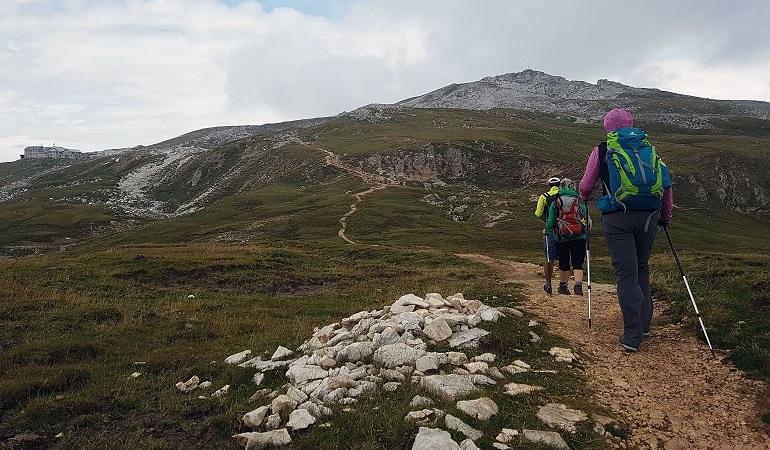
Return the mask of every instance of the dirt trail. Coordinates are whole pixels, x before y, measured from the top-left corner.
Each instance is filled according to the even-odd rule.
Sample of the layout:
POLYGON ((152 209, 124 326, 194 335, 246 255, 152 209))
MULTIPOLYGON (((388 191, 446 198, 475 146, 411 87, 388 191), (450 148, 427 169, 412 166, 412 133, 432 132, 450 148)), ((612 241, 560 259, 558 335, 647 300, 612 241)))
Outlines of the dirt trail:
POLYGON ((353 175, 374 186, 366 190, 354 194, 355 202, 350 205, 350 210, 341 217, 339 221, 341 227, 338 232, 339 237, 351 244, 355 244, 355 242, 348 238, 346 234, 347 224, 347 218, 357 211, 357 206, 367 194, 389 187, 398 185, 399 184, 383 176, 369 173, 361 169, 346 163, 339 156, 328 150, 305 143, 303 143, 306 147, 322 151, 325 155, 324 161, 326 165, 330 165, 353 175))
MULTIPOLYGON (((495 259, 481 255, 459 255, 464 258, 485 264, 495 269, 506 279, 524 284, 526 300, 524 309, 542 318, 550 332, 568 339, 585 364, 589 386, 599 404, 607 406, 630 424, 631 434, 621 448, 680 450, 747 450, 770 449, 770 438, 758 430, 761 424, 756 403, 757 394, 767 388, 763 383, 746 379, 717 353, 718 360, 713 358, 706 344, 697 340, 692 329, 665 324, 656 317, 650 334, 636 354, 621 351, 618 341, 623 326, 614 285, 592 283, 592 329, 588 327, 587 297, 558 295, 548 296, 542 289, 543 281, 542 268, 535 265, 495 259)), ((662 307, 656 304, 656 315, 662 307)))

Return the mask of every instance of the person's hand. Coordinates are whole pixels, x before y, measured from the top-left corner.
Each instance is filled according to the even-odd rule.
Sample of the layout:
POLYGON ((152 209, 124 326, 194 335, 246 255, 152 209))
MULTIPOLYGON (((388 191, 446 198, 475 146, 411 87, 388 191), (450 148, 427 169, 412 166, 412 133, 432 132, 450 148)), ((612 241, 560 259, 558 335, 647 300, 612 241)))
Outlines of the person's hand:
POLYGON ((664 228, 668 228, 670 222, 660 219, 658 221, 658 226, 664 228))

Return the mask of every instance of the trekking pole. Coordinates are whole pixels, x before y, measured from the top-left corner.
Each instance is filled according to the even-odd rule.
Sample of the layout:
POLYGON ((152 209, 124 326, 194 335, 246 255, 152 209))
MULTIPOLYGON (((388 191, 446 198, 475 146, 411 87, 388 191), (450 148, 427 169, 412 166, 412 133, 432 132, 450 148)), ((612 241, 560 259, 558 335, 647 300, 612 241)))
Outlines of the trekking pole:
POLYGON ((591 285, 590 262, 590 238, 591 224, 590 217, 588 213, 588 206, 587 202, 585 203, 586 209, 586 219, 587 223, 586 240, 586 262, 588 303, 588 321, 589 329, 593 328, 592 327, 591 304, 591 285))
POLYGON ((679 260, 669 233, 667 225, 663 227, 672 252, 681 275, 684 281, 687 290, 692 302, 696 316, 698 319, 708 345, 712 355, 715 359, 716 356, 708 335, 701 315, 698 309, 685 274, 679 260))
MULTIPOLYGON (((553 281, 553 269, 551 266, 551 252, 548 247, 549 243, 548 240, 548 236, 549 235, 545 234, 545 259, 546 261, 545 266, 543 269, 543 275, 545 275, 545 283, 547 286, 551 286, 551 281, 553 281)), ((546 292, 550 297, 551 293, 546 292)))
POLYGON ((587 275, 587 282, 588 304, 588 321, 589 329, 593 328, 592 327, 591 308, 591 283, 590 260, 590 237, 588 233, 586 236, 586 253, 587 275))

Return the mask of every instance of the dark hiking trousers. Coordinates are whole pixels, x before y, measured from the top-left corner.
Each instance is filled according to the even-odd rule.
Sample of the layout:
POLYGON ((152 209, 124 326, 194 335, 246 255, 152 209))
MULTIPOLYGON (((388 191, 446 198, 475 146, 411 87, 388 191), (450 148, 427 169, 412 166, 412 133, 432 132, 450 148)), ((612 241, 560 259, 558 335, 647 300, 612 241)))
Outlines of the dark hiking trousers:
POLYGON ((643 332, 649 331, 653 310, 649 277, 649 259, 656 235, 659 212, 639 211, 628 211, 602 215, 602 229, 610 254, 616 277, 617 293, 624 324, 623 342, 638 347, 643 339, 643 332))

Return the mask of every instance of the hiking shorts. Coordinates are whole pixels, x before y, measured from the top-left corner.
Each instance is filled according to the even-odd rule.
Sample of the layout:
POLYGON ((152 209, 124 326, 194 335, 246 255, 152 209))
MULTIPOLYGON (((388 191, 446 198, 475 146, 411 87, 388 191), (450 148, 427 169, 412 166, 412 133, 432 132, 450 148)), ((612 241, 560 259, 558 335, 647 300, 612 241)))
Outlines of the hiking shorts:
POLYGON ((556 243, 557 239, 556 235, 550 234, 545 234, 543 242, 544 255, 547 261, 554 261, 558 260, 558 255, 556 243))
POLYGON ((586 243, 585 239, 575 239, 577 240, 560 241, 557 246, 559 257, 558 269, 562 271, 570 271, 570 263, 573 270, 582 270, 586 254, 586 243))

